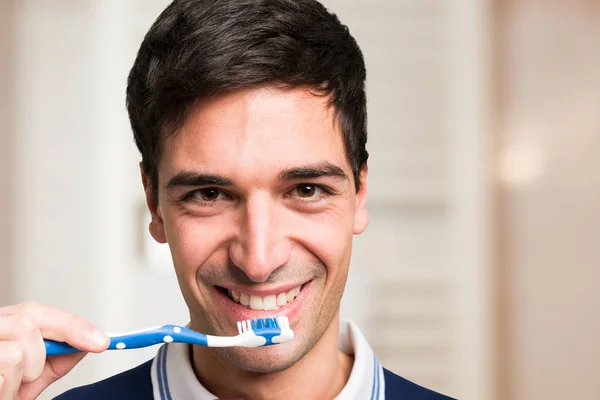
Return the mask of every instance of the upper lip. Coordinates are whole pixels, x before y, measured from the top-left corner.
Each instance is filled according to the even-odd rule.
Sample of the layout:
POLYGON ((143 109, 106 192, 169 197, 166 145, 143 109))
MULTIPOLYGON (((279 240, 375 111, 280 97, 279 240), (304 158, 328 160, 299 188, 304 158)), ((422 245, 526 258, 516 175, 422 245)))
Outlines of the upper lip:
POLYGON ((241 286, 233 285, 218 285, 221 287, 227 289, 234 290, 238 292, 256 296, 264 297, 270 295, 285 293, 308 282, 309 281, 301 283, 294 283, 282 285, 276 287, 268 288, 249 288, 241 286))

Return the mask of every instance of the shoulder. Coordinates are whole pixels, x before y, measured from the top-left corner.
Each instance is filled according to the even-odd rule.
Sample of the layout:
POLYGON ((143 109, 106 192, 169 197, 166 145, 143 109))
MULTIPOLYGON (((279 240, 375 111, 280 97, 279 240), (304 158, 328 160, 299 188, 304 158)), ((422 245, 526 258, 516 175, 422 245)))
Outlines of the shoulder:
POLYGON ((116 400, 123 399, 153 399, 153 391, 151 377, 151 372, 152 360, 149 361, 139 366, 99 382, 73 389, 55 398, 55 400, 74 400, 83 399, 87 400, 106 399, 112 399, 116 400))
POLYGON ((405 379, 384 368, 385 396, 386 400, 400 399, 415 400, 451 400, 451 398, 425 388, 405 379))

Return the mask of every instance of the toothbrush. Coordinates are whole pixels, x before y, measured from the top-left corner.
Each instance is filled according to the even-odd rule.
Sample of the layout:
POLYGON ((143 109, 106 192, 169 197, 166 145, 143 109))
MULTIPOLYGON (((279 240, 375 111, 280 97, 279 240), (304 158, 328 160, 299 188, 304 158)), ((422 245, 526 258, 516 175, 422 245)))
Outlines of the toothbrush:
MULTIPOLYGON (((246 347, 256 347, 267 346, 286 342, 293 338, 294 332, 290 327, 288 318, 283 316, 272 318, 266 318, 255 320, 238 321, 237 326, 239 334, 235 336, 216 336, 202 334, 181 326, 173 325, 165 325, 132 332, 111 335, 108 350, 118 350, 142 348, 162 343, 178 342, 210 347, 231 347, 235 346, 246 347)), ((44 339, 47 357, 52 356, 81 352, 67 343, 44 339)))

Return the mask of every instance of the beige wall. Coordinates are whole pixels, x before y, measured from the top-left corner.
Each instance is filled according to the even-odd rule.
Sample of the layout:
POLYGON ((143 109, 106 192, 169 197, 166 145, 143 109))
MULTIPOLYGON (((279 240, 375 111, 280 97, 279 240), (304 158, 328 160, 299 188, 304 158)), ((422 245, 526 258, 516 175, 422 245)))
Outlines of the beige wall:
POLYGON ((11 1, 0 1, 0 306, 7 304, 11 296, 11 280, 10 276, 11 252, 10 218, 11 214, 11 199, 12 191, 10 190, 11 142, 10 128, 11 124, 11 76, 10 50, 11 44, 11 23, 10 12, 12 8, 11 1))
POLYGON ((600 2, 556 2, 513 2, 507 9, 501 28, 501 114, 499 130, 501 146, 499 174, 503 186, 502 227, 504 286, 505 331, 504 398, 517 400, 538 399, 600 399, 600 380, 596 378, 600 348, 600 160, 600 2))

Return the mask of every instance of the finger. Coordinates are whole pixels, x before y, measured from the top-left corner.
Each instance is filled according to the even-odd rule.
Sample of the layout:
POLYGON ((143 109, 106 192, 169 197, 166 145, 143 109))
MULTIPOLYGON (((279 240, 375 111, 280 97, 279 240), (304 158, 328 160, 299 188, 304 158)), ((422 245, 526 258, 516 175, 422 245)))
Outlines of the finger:
POLYGON ((3 377, 1 373, 0 374, 0 399, 4 398, 3 397, 4 378, 3 377))
POLYGON ((2 400, 12 400, 16 398, 22 381, 23 371, 25 363, 25 356, 23 348, 19 342, 0 342, 0 374, 3 378, 2 400))
POLYGON ((21 343, 25 358, 23 376, 24 382, 31 382, 39 377, 44 367, 46 355, 42 336, 40 331, 28 317, 20 315, 8 315, 6 316, 0 316, 0 340, 5 341, 13 341, 21 343))
POLYGON ((40 378, 33 382, 22 385, 19 391, 18 398, 21 399, 35 399, 50 385, 65 375, 87 355, 87 353, 77 353, 53 357, 48 359, 40 378))
POLYGON ((49 339, 66 342, 79 349, 86 352, 93 352, 97 353, 106 350, 109 344, 109 339, 107 335, 103 333, 90 323, 81 318, 71 314, 36 303, 25 303, 18 306, 19 313, 25 315, 31 319, 39 328, 43 337, 49 339))

